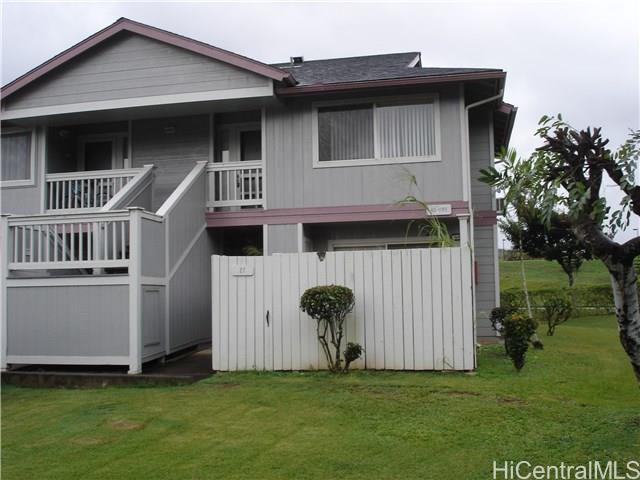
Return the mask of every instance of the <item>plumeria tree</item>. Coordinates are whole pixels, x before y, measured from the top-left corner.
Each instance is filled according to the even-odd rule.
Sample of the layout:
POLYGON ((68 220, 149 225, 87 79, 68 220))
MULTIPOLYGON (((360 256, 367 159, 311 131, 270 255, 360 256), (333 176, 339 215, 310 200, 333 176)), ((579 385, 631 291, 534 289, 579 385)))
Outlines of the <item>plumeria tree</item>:
POLYGON ((589 250, 592 255, 602 261, 611 275, 620 341, 629 359, 636 377, 640 384, 640 306, 638 302, 637 277, 633 264, 634 258, 640 254, 640 236, 622 243, 613 240, 616 232, 627 227, 633 214, 640 216, 640 186, 636 185, 635 173, 640 155, 640 131, 632 131, 627 141, 614 152, 608 148, 609 140, 602 137, 600 128, 575 129, 558 116, 554 117, 542 116, 536 134, 544 143, 527 159, 521 159, 514 155, 505 157, 499 170, 492 167, 483 171, 481 180, 508 193, 515 184, 541 211, 545 222, 550 223, 554 211, 564 211, 576 236, 589 250), (608 176, 624 195, 617 207, 608 206, 602 191, 603 181, 608 176))

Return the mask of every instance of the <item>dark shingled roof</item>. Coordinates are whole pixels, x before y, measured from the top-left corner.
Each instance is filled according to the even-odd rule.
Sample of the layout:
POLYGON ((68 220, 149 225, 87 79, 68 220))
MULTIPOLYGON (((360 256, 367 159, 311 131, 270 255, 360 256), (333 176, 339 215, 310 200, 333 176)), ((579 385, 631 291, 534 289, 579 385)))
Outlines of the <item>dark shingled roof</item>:
POLYGON ((391 79, 402 78, 438 76, 482 72, 500 72, 500 69, 478 68, 421 68, 419 60, 416 67, 408 67, 421 53, 418 52, 399 53, 305 61, 301 64, 293 66, 289 63, 271 64, 292 74, 297 81, 298 86, 391 79))

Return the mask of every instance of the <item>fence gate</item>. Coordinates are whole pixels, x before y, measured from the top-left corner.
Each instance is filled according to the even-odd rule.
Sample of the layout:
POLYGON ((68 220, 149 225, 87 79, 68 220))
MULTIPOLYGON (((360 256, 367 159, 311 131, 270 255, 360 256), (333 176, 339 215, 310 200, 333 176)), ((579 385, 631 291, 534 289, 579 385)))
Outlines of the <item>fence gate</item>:
POLYGON ((245 370, 305 370, 326 368, 326 363, 316 335, 316 322, 299 310, 299 298, 306 289, 316 285, 337 284, 350 287, 355 293, 355 308, 346 321, 346 341, 359 342, 366 349, 363 358, 353 364, 353 368, 405 370, 470 370, 475 368, 475 331, 473 317, 471 253, 469 247, 376 251, 328 252, 323 257, 315 253, 278 254, 264 257, 230 257, 213 255, 212 260, 212 329, 213 369, 222 371, 245 370))

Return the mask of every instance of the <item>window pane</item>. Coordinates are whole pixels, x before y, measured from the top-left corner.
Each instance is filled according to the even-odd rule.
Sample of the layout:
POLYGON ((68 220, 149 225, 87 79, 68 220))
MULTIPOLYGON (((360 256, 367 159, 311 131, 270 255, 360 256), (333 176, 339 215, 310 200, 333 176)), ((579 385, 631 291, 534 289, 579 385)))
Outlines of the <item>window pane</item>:
POLYGON ((347 107, 318 109, 319 161, 325 161, 359 159, 370 159, 374 157, 373 131, 373 109, 371 105, 360 105, 347 107))
POLYGON ((262 155, 261 148, 261 130, 255 131, 244 131, 240 133, 241 153, 240 157, 241 161, 261 160, 262 155))
POLYGON ((87 171, 108 170, 112 168, 113 146, 113 142, 110 140, 106 141, 101 141, 87 142, 84 147, 85 170, 87 171))
POLYGON ((406 243, 388 244, 387 247, 389 250, 404 249, 409 249, 430 248, 435 244, 426 242, 424 243, 406 243))
POLYGON ((333 251, 349 251, 372 250, 385 250, 385 244, 368 244, 366 245, 343 245, 341 246, 337 245, 333 247, 333 251))
POLYGON ((31 133, 28 132, 13 134, 3 134, 0 141, 1 147, 1 180, 21 180, 30 179, 31 157, 31 133))
POLYGON ((378 136, 380 144, 380 154, 382 158, 409 157, 415 157, 435 155, 435 132, 434 109, 433 103, 425 104, 377 106, 376 111, 378 123, 378 136))

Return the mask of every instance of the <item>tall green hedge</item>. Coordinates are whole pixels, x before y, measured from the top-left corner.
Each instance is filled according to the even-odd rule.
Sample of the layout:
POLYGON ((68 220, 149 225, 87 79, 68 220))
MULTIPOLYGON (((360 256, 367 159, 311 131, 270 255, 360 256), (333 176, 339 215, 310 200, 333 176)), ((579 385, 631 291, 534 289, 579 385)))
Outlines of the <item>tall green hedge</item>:
MULTIPOLYGON (((543 308, 545 303, 551 299, 560 296, 564 296, 571 299, 576 313, 604 314, 611 313, 614 309, 614 302, 611 286, 574 286, 573 288, 551 289, 538 289, 530 292, 530 299, 532 306, 537 309, 543 308)), ((501 305, 506 306, 513 305, 522 308, 525 306, 525 299, 523 291, 517 288, 512 288, 501 291, 501 305)))

